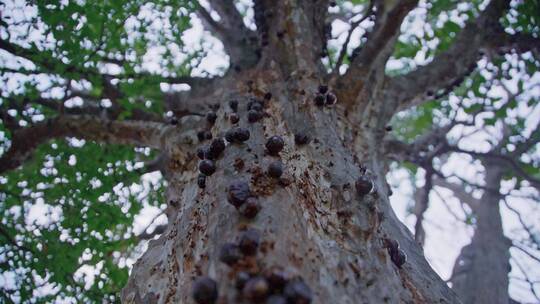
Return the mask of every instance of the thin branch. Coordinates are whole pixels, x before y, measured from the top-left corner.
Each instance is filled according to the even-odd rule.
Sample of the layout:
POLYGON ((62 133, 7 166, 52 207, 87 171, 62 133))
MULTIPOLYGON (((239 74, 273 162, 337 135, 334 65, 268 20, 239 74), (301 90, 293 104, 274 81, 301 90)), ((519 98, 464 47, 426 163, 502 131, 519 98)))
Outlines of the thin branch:
MULTIPOLYGON (((356 54, 352 60, 349 68, 345 74, 337 80, 337 87, 340 92, 339 98, 347 103, 355 103, 358 97, 363 90, 373 90, 373 82, 384 76, 384 69, 387 61, 393 51, 395 43, 400 33, 400 28, 403 21, 407 14, 416 7, 418 0, 404 0, 395 2, 385 1, 377 1, 373 4, 376 10, 375 20, 375 24, 365 44, 354 50, 352 54, 356 54), (375 78, 372 77, 374 73, 379 76, 375 78)), ((362 94, 370 95, 370 91, 362 94)))
POLYGON ((515 242, 513 242, 512 247, 516 248, 517 249, 525 254, 534 260, 540 263, 540 257, 538 257, 534 255, 527 250, 519 244, 515 242))
POLYGON ((374 1, 370 1, 370 3, 367 9, 362 18, 357 21, 353 22, 350 24, 350 28, 347 34, 346 40, 343 44, 337 59, 336 63, 332 72, 333 75, 337 75, 345 57, 347 55, 347 51, 348 47, 352 34, 357 27, 364 21, 371 16, 372 11, 373 7, 374 1))
POLYGON ((481 49, 499 49, 500 45, 494 44, 503 31, 498 19, 508 7, 510 1, 504 0, 492 0, 478 18, 470 22, 462 29, 449 49, 436 56, 432 62, 408 74, 388 79, 387 86, 388 98, 397 101, 398 108, 402 109, 419 104, 430 96, 434 96, 439 90, 448 91, 455 86, 460 84, 463 80, 476 66, 476 62, 481 49))
POLYGON ((523 267, 517 259, 513 258, 512 259, 522 273, 524 277, 525 282, 527 282, 529 286, 529 288, 531 292, 536 299, 536 300, 540 302, 540 298, 538 294, 536 293, 535 288, 535 282, 530 279, 526 271, 525 267, 523 267))
POLYGON ((469 151, 459 148, 460 147, 449 146, 449 151, 467 154, 481 159, 490 159, 495 160, 502 161, 501 164, 505 164, 507 168, 515 172, 519 176, 528 181, 531 185, 537 189, 540 189, 540 180, 530 175, 520 166, 520 162, 510 156, 493 152, 481 152, 469 151))
POLYGON ((230 0, 211 0, 210 3, 213 9, 215 9, 221 18, 220 22, 215 21, 207 10, 199 4, 197 12, 206 28, 210 31, 223 43, 225 50, 231 58, 231 65, 235 68, 248 67, 254 64, 258 61, 258 57, 256 51, 258 41, 254 32, 247 28, 243 22, 243 17, 238 11, 235 6, 234 1, 230 0))
POLYGON ((454 195, 459 201, 467 204, 474 210, 480 203, 478 199, 474 198, 471 194, 466 192, 463 186, 459 184, 450 182, 447 179, 436 177, 433 180, 434 185, 445 188, 451 191, 454 195))
POLYGON ((506 207, 517 216, 519 221, 521 225, 528 235, 528 239, 530 240, 532 244, 536 245, 537 248, 540 248, 540 245, 533 236, 535 235, 533 231, 530 229, 529 225, 527 225, 522 217, 521 213, 516 209, 511 206, 505 196, 504 198, 503 196, 503 200, 506 207))
POLYGON ((429 204, 429 194, 432 189, 433 185, 432 179, 434 174, 433 171, 434 171, 430 164, 423 168, 426 170, 425 179, 425 185, 421 188, 417 189, 415 196, 415 204, 414 213, 416 217, 415 227, 414 225, 415 232, 414 236, 416 241, 423 247, 425 240, 425 231, 423 227, 423 223, 424 215, 428 208, 429 204))

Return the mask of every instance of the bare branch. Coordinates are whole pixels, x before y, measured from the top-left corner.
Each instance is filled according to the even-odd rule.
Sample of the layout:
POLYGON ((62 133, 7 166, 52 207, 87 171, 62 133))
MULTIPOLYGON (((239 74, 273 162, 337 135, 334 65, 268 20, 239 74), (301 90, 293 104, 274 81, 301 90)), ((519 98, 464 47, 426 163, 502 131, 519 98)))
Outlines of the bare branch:
POLYGON ((11 146, 0 158, 0 174, 18 167, 31 156, 32 152, 40 145, 51 139, 71 136, 100 142, 141 146, 145 146, 158 149, 161 148, 160 135, 165 126, 161 123, 141 121, 116 121, 105 119, 100 119, 93 116, 85 115, 62 115, 26 128, 19 129, 13 132, 11 140, 11 146))
POLYGON ((361 19, 351 23, 350 26, 345 42, 344 42, 337 59, 336 63, 332 72, 333 75, 338 75, 339 73, 339 69, 342 64, 345 57, 347 53, 347 50, 352 34, 357 27, 365 20, 369 17, 371 16, 373 7, 374 1, 370 1, 370 4, 361 19))
POLYGON ((476 206, 480 204, 478 199, 474 198, 470 193, 466 192, 464 187, 460 184, 450 182, 446 179, 441 178, 436 176, 433 180, 434 185, 445 188, 453 192, 453 193, 459 201, 467 204, 474 210, 476 206))
POLYGON ((512 247, 516 248, 517 249, 525 254, 534 260, 540 263, 540 257, 538 257, 535 255, 531 253, 522 246, 519 244, 515 242, 513 242, 512 247))
POLYGON ((524 277, 524 281, 528 283, 530 291, 536 299, 536 300, 540 302, 540 296, 536 293, 535 286, 535 282, 530 279, 524 266, 522 266, 520 262, 517 259, 513 258, 512 259, 514 262, 516 264, 523 275, 524 277))
POLYGON ((540 180, 530 175, 521 167, 521 163, 517 160, 508 155, 502 154, 495 152, 481 152, 469 151, 456 147, 452 146, 448 146, 449 151, 467 154, 476 157, 480 159, 489 159, 497 161, 503 161, 500 164, 511 170, 519 176, 528 181, 531 185, 537 189, 540 189, 540 180))

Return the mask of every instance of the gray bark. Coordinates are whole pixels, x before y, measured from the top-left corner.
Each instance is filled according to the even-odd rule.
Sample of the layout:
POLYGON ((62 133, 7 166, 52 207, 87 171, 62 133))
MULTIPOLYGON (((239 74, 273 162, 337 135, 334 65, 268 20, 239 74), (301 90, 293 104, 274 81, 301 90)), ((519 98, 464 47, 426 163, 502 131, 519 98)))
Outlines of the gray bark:
MULTIPOLYGON (((158 240, 150 242, 148 250, 134 266, 129 282, 122 294, 125 303, 141 303, 148 300, 159 303, 193 303, 191 292, 193 279, 201 275, 210 276, 218 282, 220 298, 223 303, 235 303, 239 301, 233 278, 236 270, 218 261, 219 248, 226 242, 236 241, 244 227, 255 227, 262 232, 263 249, 257 255, 257 268, 264 269, 274 266, 281 266, 301 276, 314 292, 314 303, 399 303, 458 303, 456 296, 433 271, 426 262, 419 247, 391 210, 388 200, 384 160, 380 158, 380 146, 376 143, 357 160, 353 154, 354 142, 371 140, 371 135, 356 133, 352 142, 348 137, 353 133, 339 108, 317 108, 312 101, 318 81, 302 75, 283 81, 277 73, 265 68, 263 73, 250 75, 248 79, 235 80, 239 85, 254 80, 252 93, 245 84, 214 97, 223 100, 240 99, 240 125, 250 130, 252 136, 244 145, 229 144, 222 158, 217 161, 218 170, 206 180, 206 189, 200 190, 195 183, 197 172, 193 145, 181 154, 169 155, 170 163, 164 169, 170 177, 167 191, 169 226, 158 240), (246 220, 227 202, 226 189, 230 182, 236 178, 250 182, 251 187, 263 208, 254 220, 246 220), (263 174, 269 162, 277 158, 265 154, 264 143, 272 135, 282 136, 286 144, 279 157, 284 164, 292 183, 285 187, 263 174), (247 97, 270 91, 274 96, 266 109, 268 117, 254 124, 247 123, 246 110, 247 97), (359 197, 354 189, 354 182, 360 175, 360 164, 368 167, 368 176, 375 182, 376 190, 365 197, 359 197), (408 256, 407 262, 401 269, 392 263, 385 245, 385 238, 397 240, 408 256), (314 139, 308 146, 294 145, 293 134, 304 130, 314 139), (245 169, 237 170, 233 165, 236 159, 243 159, 245 169)), ((218 120, 211 130, 216 137, 231 127, 227 119, 230 109, 222 105, 217 113, 218 120)), ((164 150, 176 151, 173 146, 164 150)))

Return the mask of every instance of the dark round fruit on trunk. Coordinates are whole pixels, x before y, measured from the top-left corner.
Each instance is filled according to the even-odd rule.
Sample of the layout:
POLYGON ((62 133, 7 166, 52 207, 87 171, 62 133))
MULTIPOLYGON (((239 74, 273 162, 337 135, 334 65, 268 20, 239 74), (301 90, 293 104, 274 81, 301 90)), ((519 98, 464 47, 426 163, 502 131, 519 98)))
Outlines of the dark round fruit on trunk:
POLYGON ((385 127, 385 130, 388 132, 392 131, 393 129, 391 125, 389 125, 385 127))
POLYGON ((251 277, 250 274, 244 271, 239 271, 236 276, 236 280, 235 285, 237 289, 243 289, 246 283, 250 278, 251 277))
POLYGON ((319 106, 323 106, 325 103, 325 96, 322 94, 317 94, 314 99, 314 101, 315 105, 319 106))
POLYGON ((318 92, 321 94, 326 94, 328 91, 328 86, 326 85, 320 85, 318 88, 318 92))
POLYGON ((402 249, 397 249, 390 254, 391 258, 391 259, 398 268, 401 268, 404 263, 406 262, 407 258, 406 254, 405 253, 402 249))
POLYGON ((248 129, 242 128, 237 128, 235 132, 235 140, 238 142, 243 142, 247 141, 250 137, 250 133, 248 129))
POLYGON ((327 106, 331 106, 337 103, 337 98, 335 94, 331 92, 329 92, 326 96, 326 104, 327 106))
POLYGON ((171 118, 170 122, 172 126, 173 125, 177 125, 178 123, 178 119, 174 118, 171 118))
POLYGON ((229 143, 233 143, 235 140, 235 131, 234 129, 230 129, 228 130, 227 130, 225 134, 225 138, 229 143))
POLYGON ((232 124, 235 124, 239 122, 239 118, 238 114, 234 113, 232 113, 229 115, 229 119, 232 124))
POLYGON ((266 94, 265 92, 264 99, 266 100, 270 100, 272 97, 272 93, 268 92, 266 94))
POLYGON ((304 304, 311 303, 312 299, 312 292, 310 288, 301 279, 297 279, 287 283, 284 289, 284 295, 287 299, 289 303, 300 304, 304 304))
POLYGON ((363 196, 368 194, 372 191, 373 187, 373 184, 371 180, 365 176, 362 176, 358 178, 358 179, 355 183, 355 185, 357 192, 360 196, 363 196))
POLYGON ((216 170, 216 168, 214 162, 211 160, 206 159, 199 162, 199 171, 207 176, 209 176, 213 174, 216 170))
POLYGON ((199 188, 204 189, 206 186, 206 176, 203 174, 201 174, 198 176, 197 183, 199 187, 199 188))
POLYGON ((212 133, 210 131, 204 130, 202 130, 198 132, 197 135, 199 141, 202 142, 202 141, 212 139, 212 133))
POLYGON ((212 279, 208 277, 204 276, 203 277, 199 277, 194 281, 192 289, 192 296, 196 303, 201 304, 211 304, 215 303, 218 297, 218 290, 217 283, 212 279))
POLYGON ((256 100, 253 100, 248 103, 247 108, 248 112, 250 110, 258 111, 259 112, 263 110, 263 105, 260 101, 256 100))
POLYGON ((272 268, 268 270, 265 272, 265 276, 273 293, 281 292, 287 283, 290 279, 290 274, 288 273, 280 267, 272 267, 272 268))
POLYGON ((268 284, 263 277, 253 277, 247 281, 242 291, 243 296, 247 299, 258 303, 266 298, 268 294, 269 290, 268 284))
POLYGON ((221 138, 215 138, 211 143, 208 149, 208 158, 213 159, 217 159, 222 153, 225 149, 225 143, 223 139, 221 138))
POLYGON ((233 205, 238 208, 239 207, 250 197, 250 190, 249 185, 246 181, 236 180, 231 183, 228 188, 228 201, 233 205))
POLYGON ((197 148, 197 157, 202 160, 208 158, 209 150, 209 148, 205 146, 204 146, 197 148))
POLYGON ((279 178, 283 173, 283 166, 281 162, 282 161, 275 161, 271 163, 270 163, 267 170, 267 173, 270 177, 275 178, 279 178))
POLYGON ((226 140, 232 143, 241 143, 246 141, 250 138, 250 134, 249 130, 240 127, 236 127, 227 131, 225 135, 226 140))
POLYGON ((245 203, 240 206, 239 209, 240 214, 249 219, 251 219, 255 218, 258 213, 261 209, 261 207, 258 201, 255 197, 249 197, 245 202, 245 203))
POLYGON ((206 115, 206 119, 212 126, 216 121, 217 117, 216 113, 212 112, 208 112, 206 115))
POLYGON ((253 123, 259 121, 261 118, 262 120, 263 115, 261 111, 255 110, 251 109, 253 110, 249 110, 247 115, 249 124, 250 123, 253 123))
POLYGON ((250 228, 245 231, 241 235, 239 243, 239 247, 242 253, 247 256, 251 256, 256 255, 260 240, 260 234, 258 230, 251 228, 250 228))
POLYGON ((226 243, 221 247, 220 251, 219 256, 220 261, 230 266, 231 266, 237 263, 242 257, 240 250, 237 244, 231 243, 226 243))
POLYGON ((389 252, 393 252, 398 250, 399 248, 399 242, 396 240, 387 238, 387 239, 384 240, 385 243, 385 247, 387 247, 389 251, 389 252))
POLYGON ((265 145, 265 146, 267 150, 270 155, 278 155, 278 153, 282 150, 284 146, 284 142, 282 138, 279 136, 271 136, 267 141, 265 145))
POLYGON ((229 103, 230 108, 235 112, 237 112, 238 108, 238 101, 236 100, 230 100, 229 103))
POLYGON ((280 295, 272 295, 266 300, 266 304, 287 304, 287 302, 286 298, 280 295))
POLYGON ((296 133, 294 137, 296 145, 304 145, 309 143, 310 139, 308 135, 303 132, 298 132, 300 133, 296 133))
POLYGON ((197 132, 197 137, 200 142, 204 141, 206 137, 205 136, 205 131, 201 131, 203 130, 197 132))

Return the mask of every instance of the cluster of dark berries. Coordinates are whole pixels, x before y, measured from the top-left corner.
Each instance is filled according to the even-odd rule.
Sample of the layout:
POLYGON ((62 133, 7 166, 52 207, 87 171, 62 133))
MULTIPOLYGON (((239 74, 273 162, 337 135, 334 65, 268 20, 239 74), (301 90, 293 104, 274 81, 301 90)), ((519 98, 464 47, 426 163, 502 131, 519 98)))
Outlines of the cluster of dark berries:
POLYGON ((258 121, 262 119, 264 115, 263 109, 264 107, 264 102, 253 98, 248 102, 247 109, 247 115, 248 121, 249 123, 253 123, 258 121))
POLYGON ((240 261, 246 257, 253 257, 257 253, 261 237, 258 230, 250 228, 244 231, 237 243, 225 243, 221 248, 219 255, 220 261, 237 270, 235 281, 235 286, 241 293, 242 298, 253 303, 260 303, 266 301, 265 303, 310 303, 312 299, 312 292, 308 285, 299 277, 295 277, 289 272, 280 267, 271 267, 262 271, 251 273, 242 268, 240 261))
POLYGON ((278 156, 281 151, 284 147, 284 140, 279 136, 273 136, 268 139, 267 140, 265 146, 267 151, 269 155, 276 156, 278 156))
POLYGON ((216 170, 215 160, 219 158, 225 149, 225 143, 223 138, 216 138, 207 146, 202 146, 197 149, 197 156, 201 160, 198 165, 199 170, 201 174, 199 176, 197 181, 199 188, 205 188, 205 184, 206 176, 212 175, 216 170))
POLYGON ((225 134, 225 139, 230 143, 242 143, 246 141, 250 138, 250 133, 247 129, 239 127, 234 127, 236 128, 229 129, 225 134))
POLYGON ((359 196, 364 196, 368 194, 372 191, 373 187, 373 183, 367 176, 363 175, 357 179, 355 183, 355 187, 357 192, 359 196))
MULTIPOLYGON (((269 155, 274 156, 279 156, 279 152, 283 150, 285 144, 283 139, 279 136, 272 136, 265 142, 266 151, 269 155)), ((272 162, 268 165, 267 172, 266 170, 267 175, 273 178, 278 179, 282 176, 283 172, 283 165, 281 161, 277 160, 272 162)))
POLYGON ((314 101, 315 105, 320 106, 332 106, 336 104, 337 102, 337 98, 336 96, 333 92, 329 91, 328 86, 324 85, 320 85, 318 88, 318 92, 315 96, 314 101))
POLYGON ((313 297, 310 287, 299 277, 293 277, 288 273, 280 268, 276 267, 260 274, 249 275, 251 274, 244 272, 240 281, 237 278, 237 287, 241 287, 242 297, 254 303, 262 303, 266 298, 266 304, 275 304, 298 303, 307 304, 311 303, 313 297))
POLYGON ((387 239, 385 239, 385 245, 387 249, 393 263, 399 268, 401 268, 404 263, 406 262, 407 258, 406 254, 403 250, 399 248, 399 244, 397 240, 387 239))
POLYGON ((255 256, 258 250, 261 238, 260 233, 257 229, 251 228, 246 229, 248 230, 243 231, 238 242, 239 243, 225 243, 221 248, 219 256, 220 261, 230 266, 237 264, 243 257, 248 256, 255 256))
POLYGON ((208 130, 201 130, 197 132, 197 137, 199 141, 199 142, 203 142, 203 141, 212 139, 212 133, 208 130))
POLYGON ((216 281, 206 276, 200 276, 193 282, 192 289, 192 296, 196 303, 201 304, 211 304, 215 303, 218 297, 218 287, 216 281))
POLYGON ((235 180, 229 185, 227 193, 228 202, 236 208, 240 214, 249 219, 253 219, 257 215, 261 208, 260 204, 257 199, 252 194, 248 183, 242 180, 235 180))

